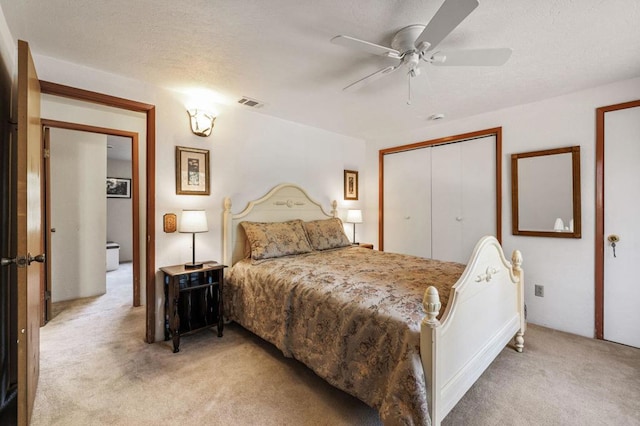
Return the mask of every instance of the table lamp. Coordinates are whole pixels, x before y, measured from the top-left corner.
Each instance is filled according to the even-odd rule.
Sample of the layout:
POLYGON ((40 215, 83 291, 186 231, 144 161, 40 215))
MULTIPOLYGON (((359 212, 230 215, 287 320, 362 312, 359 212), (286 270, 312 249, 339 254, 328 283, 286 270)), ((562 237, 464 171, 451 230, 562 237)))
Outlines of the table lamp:
POLYGON ((186 269, 197 269, 203 266, 203 262, 196 263, 195 258, 195 233, 208 232, 208 227, 206 213, 204 210, 183 210, 181 215, 178 232, 183 233, 192 233, 192 262, 184 265, 186 269))
POLYGON ((358 223, 362 223, 363 221, 362 215, 362 211, 357 209, 351 210, 351 209, 347 211, 346 223, 352 223, 353 225, 353 238, 352 240, 353 244, 358 244, 355 240, 355 224, 358 223))

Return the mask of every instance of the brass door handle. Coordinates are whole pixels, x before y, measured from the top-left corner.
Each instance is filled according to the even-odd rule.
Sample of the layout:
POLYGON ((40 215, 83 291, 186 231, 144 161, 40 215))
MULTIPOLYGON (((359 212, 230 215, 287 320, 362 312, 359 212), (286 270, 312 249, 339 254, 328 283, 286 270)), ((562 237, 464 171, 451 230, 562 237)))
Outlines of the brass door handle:
POLYGON ((44 253, 37 255, 34 258, 29 252, 27 255, 27 264, 29 265, 33 262, 43 263, 46 261, 46 257, 45 253, 44 253))
POLYGON ((1 265, 4 266, 15 264, 19 268, 23 268, 27 266, 28 262, 26 257, 24 256, 18 256, 15 258, 2 258, 1 261, 1 265))

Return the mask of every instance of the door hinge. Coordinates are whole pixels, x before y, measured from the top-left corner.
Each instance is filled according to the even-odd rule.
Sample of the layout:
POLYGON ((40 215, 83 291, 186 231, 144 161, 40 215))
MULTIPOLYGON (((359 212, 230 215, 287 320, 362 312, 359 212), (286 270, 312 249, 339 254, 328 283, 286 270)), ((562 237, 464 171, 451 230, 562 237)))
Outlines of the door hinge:
POLYGON ((44 293, 44 297, 45 301, 47 301, 51 299, 51 292, 50 290, 46 290, 44 293))
POLYGON ((46 159, 50 158, 50 149, 43 149, 43 157, 46 159))

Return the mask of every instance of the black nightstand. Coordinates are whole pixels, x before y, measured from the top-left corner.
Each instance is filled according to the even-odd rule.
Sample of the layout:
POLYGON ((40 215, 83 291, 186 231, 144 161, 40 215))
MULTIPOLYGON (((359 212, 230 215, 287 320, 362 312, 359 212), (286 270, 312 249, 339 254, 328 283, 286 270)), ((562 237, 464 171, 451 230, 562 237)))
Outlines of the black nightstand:
POLYGON ((165 340, 173 339, 173 353, 179 352, 180 335, 205 328, 217 326, 218 338, 223 336, 223 273, 225 266, 212 261, 206 261, 201 268, 191 269, 185 269, 184 264, 159 268, 164 274, 165 304, 165 340))

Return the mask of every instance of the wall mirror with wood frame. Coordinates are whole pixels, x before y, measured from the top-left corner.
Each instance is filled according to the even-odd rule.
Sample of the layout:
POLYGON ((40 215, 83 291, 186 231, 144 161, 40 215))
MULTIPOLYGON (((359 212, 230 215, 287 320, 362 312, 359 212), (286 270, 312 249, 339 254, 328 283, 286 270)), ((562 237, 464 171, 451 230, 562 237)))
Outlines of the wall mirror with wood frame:
POLYGON ((511 154, 512 194, 512 235, 566 238, 581 238, 581 205, 580 182, 580 146, 511 154))

